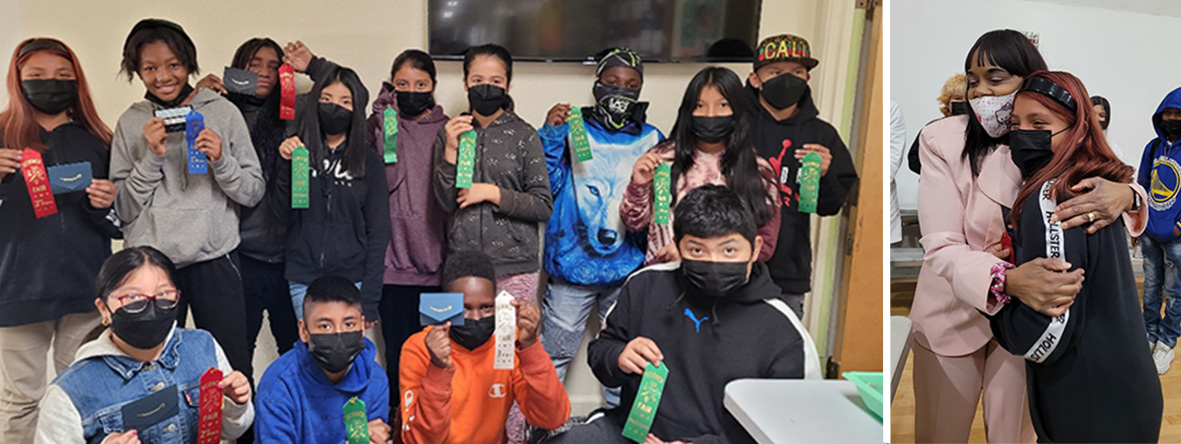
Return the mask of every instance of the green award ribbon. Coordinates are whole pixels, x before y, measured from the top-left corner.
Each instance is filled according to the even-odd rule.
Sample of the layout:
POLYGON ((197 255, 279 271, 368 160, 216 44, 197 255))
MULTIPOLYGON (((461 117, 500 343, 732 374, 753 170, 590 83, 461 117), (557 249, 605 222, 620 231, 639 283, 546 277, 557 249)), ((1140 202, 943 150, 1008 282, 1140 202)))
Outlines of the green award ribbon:
POLYGON ((471 188, 474 169, 475 156, 476 134, 473 129, 461 134, 458 150, 456 188, 471 188))
POLYGON ((343 416, 345 424, 346 434, 348 444, 368 444, 370 441, 369 436, 367 416, 365 402, 353 396, 343 407, 343 416))
POLYGON ((655 171, 653 191, 654 189, 654 195, 655 211, 654 215, 656 224, 664 225, 669 223, 671 198, 671 168, 669 164, 661 162, 657 167, 655 171))
POLYGON ((301 145, 294 149, 292 153, 292 209, 307 209, 309 206, 309 175, 310 167, 309 154, 307 149, 301 145))
POLYGON ((384 146, 384 161, 386 164, 397 163, 396 145, 398 131, 397 112, 393 107, 387 107, 383 114, 384 146))
POLYGON ((798 206, 799 211, 805 213, 816 213, 819 191, 819 185, 821 173, 821 167, 822 159, 820 155, 813 151, 803 157, 800 170, 797 179, 800 196, 798 206))
POLYGON ((584 119, 580 108, 574 106, 567 121, 572 145, 575 151, 576 157, 579 162, 590 161, 593 156, 590 148, 589 141, 584 119))
POLYGON ((659 405, 667 378, 668 370, 666 365, 655 366, 649 361, 643 374, 634 402, 622 431, 622 435, 638 443, 644 442, 647 436, 659 405))

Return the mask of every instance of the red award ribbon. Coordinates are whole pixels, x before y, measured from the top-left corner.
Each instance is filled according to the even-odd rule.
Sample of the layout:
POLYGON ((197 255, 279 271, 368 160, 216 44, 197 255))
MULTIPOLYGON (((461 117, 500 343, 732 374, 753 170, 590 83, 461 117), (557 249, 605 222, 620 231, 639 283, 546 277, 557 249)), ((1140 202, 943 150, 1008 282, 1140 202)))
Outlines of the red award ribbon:
POLYGON ((283 120, 293 120, 295 117, 295 110, 296 94, 293 68, 288 64, 284 63, 279 69, 279 76, 281 92, 280 117, 283 120))
POLYGON ((30 148, 25 148, 22 153, 20 164, 22 172, 35 214, 36 218, 41 218, 58 213, 41 153, 30 148))
POLYGON ((222 424, 223 391, 217 386, 223 379, 222 372, 215 368, 211 368, 200 377, 198 437, 197 444, 219 444, 221 439, 222 424))

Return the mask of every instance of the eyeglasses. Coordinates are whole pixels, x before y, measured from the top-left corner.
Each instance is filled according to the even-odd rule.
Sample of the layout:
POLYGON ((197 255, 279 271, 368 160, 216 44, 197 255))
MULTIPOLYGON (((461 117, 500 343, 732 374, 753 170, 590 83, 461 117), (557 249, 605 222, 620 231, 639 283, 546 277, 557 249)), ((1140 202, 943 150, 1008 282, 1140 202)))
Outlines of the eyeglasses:
POLYGON ((116 297, 123 309, 132 314, 143 312, 148 306, 149 302, 154 301, 157 308, 167 310, 174 308, 178 305, 180 290, 166 290, 153 295, 141 294, 134 293, 116 297))

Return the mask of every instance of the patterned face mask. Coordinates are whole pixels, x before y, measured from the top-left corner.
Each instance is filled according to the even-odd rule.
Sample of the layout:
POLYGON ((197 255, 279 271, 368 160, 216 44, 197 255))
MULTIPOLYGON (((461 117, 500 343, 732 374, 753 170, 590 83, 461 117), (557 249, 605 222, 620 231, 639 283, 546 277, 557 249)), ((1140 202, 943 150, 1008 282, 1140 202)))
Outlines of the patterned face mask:
POLYGON ((1010 128, 1010 122, 1016 91, 1004 96, 985 96, 970 100, 969 103, 978 121, 990 137, 997 138, 1007 134, 1010 128))

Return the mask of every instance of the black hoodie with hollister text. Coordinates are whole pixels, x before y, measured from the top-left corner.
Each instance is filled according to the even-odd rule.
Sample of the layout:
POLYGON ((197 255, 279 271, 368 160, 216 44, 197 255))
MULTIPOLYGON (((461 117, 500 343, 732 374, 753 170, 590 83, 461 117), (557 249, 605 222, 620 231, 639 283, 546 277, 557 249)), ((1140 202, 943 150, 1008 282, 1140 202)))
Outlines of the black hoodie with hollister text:
MULTIPOLYGON (((810 245, 810 214, 798 211, 800 196, 797 181, 800 164, 794 157, 795 150, 804 148, 805 144, 819 144, 831 150, 832 158, 828 171, 820 178, 817 208, 817 216, 829 216, 837 214, 843 207, 858 178, 851 156, 835 127, 820 118, 809 88, 798 103, 799 108, 795 115, 783 120, 776 120, 758 100, 758 92, 751 89, 755 95, 755 122, 752 131, 758 154, 769 161, 775 171, 782 200, 780 229, 776 251, 767 262, 773 280, 785 293, 801 295, 811 290, 812 253, 810 245)), ((803 307, 791 307, 798 311, 803 307)))
POLYGON ((724 386, 731 381, 744 378, 820 379, 819 359, 813 342, 794 314, 780 298, 781 291, 771 280, 766 266, 759 262, 754 265, 748 282, 725 299, 712 299, 687 283, 681 271, 679 261, 645 268, 630 277, 621 290, 618 301, 608 314, 605 329, 588 345, 588 361, 596 377, 606 386, 622 386, 621 403, 604 418, 622 427, 637 394, 642 375, 624 373, 618 366, 619 356, 629 342, 638 337, 650 338, 661 351, 669 371, 661 400, 650 431, 664 441, 682 440, 699 444, 730 442, 753 443, 752 439, 723 406, 724 386))
POLYGON ((1147 345, 1138 294, 1124 234, 1126 228, 1120 219, 1088 236, 1083 226, 1062 230, 1058 223, 1047 223, 1057 204, 1049 195, 1048 186, 1044 185, 1024 202, 1017 231, 1011 232, 1017 265, 1042 257, 1059 258, 1086 272, 1081 290, 1064 314, 1051 318, 1013 299, 990 318, 991 329, 998 343, 1009 352, 1025 358, 1031 419, 1040 442, 1157 442, 1162 414, 1161 385, 1147 345))

